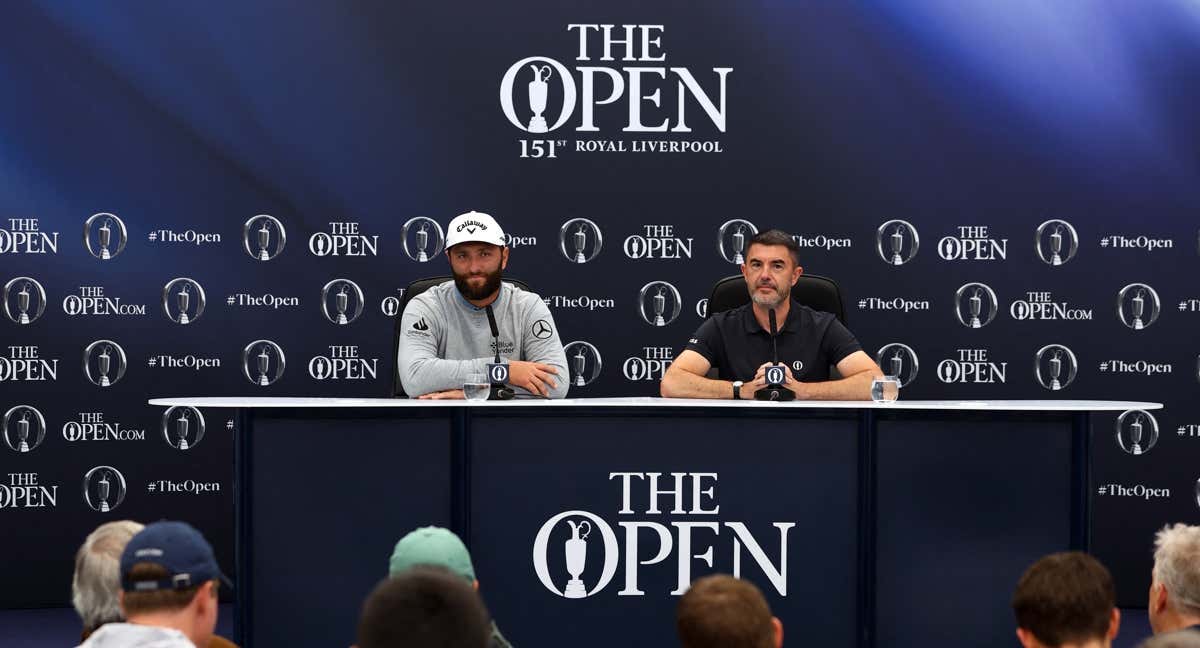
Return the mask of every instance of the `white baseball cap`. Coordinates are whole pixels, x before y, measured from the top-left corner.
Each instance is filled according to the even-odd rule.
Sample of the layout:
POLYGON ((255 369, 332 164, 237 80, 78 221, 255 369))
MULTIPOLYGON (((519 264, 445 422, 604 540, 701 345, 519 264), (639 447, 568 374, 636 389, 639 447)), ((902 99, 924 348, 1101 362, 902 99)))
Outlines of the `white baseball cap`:
POLYGON ((466 242, 481 242, 504 247, 506 244, 504 232, 495 220, 488 214, 474 211, 470 211, 459 215, 450 221, 447 230, 445 248, 448 249, 458 244, 466 242))

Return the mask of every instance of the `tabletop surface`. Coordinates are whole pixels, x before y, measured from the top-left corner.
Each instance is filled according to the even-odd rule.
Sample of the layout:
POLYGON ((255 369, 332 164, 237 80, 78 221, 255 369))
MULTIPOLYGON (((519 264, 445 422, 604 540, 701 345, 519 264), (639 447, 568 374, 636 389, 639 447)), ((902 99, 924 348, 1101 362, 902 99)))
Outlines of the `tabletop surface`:
POLYGON ((1082 412, 1099 411, 1152 410, 1163 408, 1161 403, 1129 401, 1073 400, 902 400, 889 403, 877 403, 870 401, 817 401, 763 402, 751 400, 737 400, 670 399, 655 397, 577 398, 556 400, 536 399, 518 399, 507 401, 424 400, 388 398, 282 397, 166 397, 150 399, 149 404, 159 406, 186 406, 202 408, 360 408, 450 407, 521 408, 533 407, 650 408, 774 408, 930 410, 1082 412))

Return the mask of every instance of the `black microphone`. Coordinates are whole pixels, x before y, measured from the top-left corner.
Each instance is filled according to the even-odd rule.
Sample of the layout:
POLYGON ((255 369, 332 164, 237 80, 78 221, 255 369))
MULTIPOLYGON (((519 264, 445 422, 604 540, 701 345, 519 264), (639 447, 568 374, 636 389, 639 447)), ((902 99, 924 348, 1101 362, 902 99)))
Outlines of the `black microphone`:
POLYGON ((514 396, 514 391, 505 385, 509 379, 509 365, 502 361, 499 350, 499 332, 492 306, 488 304, 485 308, 494 343, 494 362, 486 365, 488 377, 491 384, 488 400, 511 400, 514 396))
POLYGON ((772 356, 771 363, 765 370, 766 386, 755 393, 755 400, 778 401, 791 401, 795 399, 795 394, 784 386, 787 368, 778 362, 777 341, 778 330, 775 311, 773 308, 768 310, 768 315, 772 345, 772 356))

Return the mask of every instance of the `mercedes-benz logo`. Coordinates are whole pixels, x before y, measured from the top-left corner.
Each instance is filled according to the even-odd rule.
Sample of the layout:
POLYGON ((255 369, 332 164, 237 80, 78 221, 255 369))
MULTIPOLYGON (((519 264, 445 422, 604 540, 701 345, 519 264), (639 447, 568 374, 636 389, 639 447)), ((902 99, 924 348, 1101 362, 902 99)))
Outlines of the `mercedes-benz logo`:
POLYGON ((38 281, 30 277, 16 277, 5 284, 3 290, 3 309, 6 317, 15 324, 25 325, 33 323, 44 313, 47 301, 44 288, 38 281))
POLYGON ((363 292, 358 284, 348 279, 338 278, 330 281, 324 285, 321 291, 321 310, 327 320, 338 325, 345 325, 355 322, 361 315, 365 306, 365 300, 363 292))
POLYGON ((973 282, 965 284, 958 289, 955 294, 956 316, 959 322, 969 328, 981 328, 991 322, 995 317, 999 309, 999 303, 995 292, 985 284, 973 282))
POLYGON ((29 405, 17 405, 6 411, 3 417, 3 426, 0 430, 3 434, 5 444, 12 450, 19 453, 25 453, 34 450, 42 443, 46 435, 46 425, 44 417, 39 410, 29 405))
POLYGON ((1134 330, 1142 330, 1148 327, 1156 321, 1161 311, 1161 301, 1156 291, 1147 284, 1139 283, 1132 283, 1119 290, 1116 306, 1118 318, 1124 325, 1134 330))
POLYGON ((570 375, 571 385, 577 387, 583 387, 591 384, 599 377, 603 363, 601 355, 595 346, 585 341, 573 341, 564 346, 564 350, 567 360, 570 375))
POLYGON ((199 444, 204 437, 206 429, 206 424, 204 416, 198 408, 187 406, 172 406, 164 412, 161 422, 161 430, 165 441, 172 448, 185 451, 193 448, 199 444))
POLYGON ((900 380, 900 387, 905 387, 912 383, 917 377, 919 370, 919 358, 911 347, 902 343, 894 342, 885 345, 878 350, 875 357, 876 362, 884 373, 889 376, 893 376, 900 380))
POLYGON ((1035 235, 1035 247, 1038 258, 1048 265, 1055 266, 1063 265, 1073 259, 1078 251, 1079 239, 1077 232, 1071 224, 1062 220, 1052 219, 1044 222, 1038 226, 1035 235))
POLYGON ((127 492, 127 486, 125 478, 119 470, 110 466, 103 465, 94 467, 85 474, 82 485, 84 502, 94 511, 104 513, 116 510, 124 500, 127 492))
POLYGON ((434 258, 442 251, 445 240, 444 231, 436 221, 427 217, 419 216, 409 219, 402 227, 402 246, 405 253, 411 260, 419 262, 427 262, 434 258))
POLYGON ((568 261, 579 264, 586 263, 596 258, 602 249, 603 241, 603 235, 597 224, 587 218, 575 218, 565 222, 560 229, 559 239, 561 252, 568 261))
POLYGON ((749 240, 758 233, 757 227, 749 221, 740 219, 732 219, 724 223, 718 228, 717 247, 719 255, 727 262, 739 265, 744 264, 744 256, 749 240))
POLYGON ((108 387, 116 384, 124 375, 128 365, 126 355, 122 347, 112 340, 102 339, 90 343, 83 352, 83 368, 86 378, 95 385, 102 387, 108 387))
POLYGON ((267 261, 276 258, 284 249, 286 242, 286 229, 280 220, 270 215, 261 214, 248 219, 243 226, 243 248, 251 258, 262 261, 267 261))
POLYGON ((93 215, 86 220, 83 229, 83 241, 86 248, 93 257, 103 260, 108 260, 116 257, 123 251, 128 240, 128 235, 125 225, 121 219, 114 214, 101 212, 93 215))
POLYGON ((553 334, 553 329, 547 321, 543 319, 538 319, 533 324, 531 328, 532 333, 536 339, 549 339, 553 334))
POLYGON ((1133 455, 1141 455, 1149 452, 1157 443, 1159 436, 1159 428, 1155 417, 1147 411, 1134 409, 1123 412, 1117 419, 1115 425, 1115 435, 1118 446, 1124 451, 1133 455))
POLYGON ((640 289, 638 301, 639 313, 644 322, 653 326, 665 326, 673 322, 679 315, 681 311, 682 301, 679 291, 670 283, 663 281, 651 281, 640 289))
POLYGON ((902 220, 889 220, 878 228, 876 238, 876 247, 879 257, 886 263, 897 266, 905 264, 912 260, 916 255, 919 249, 919 236, 915 227, 909 222, 902 220))
POLYGON ((1078 368, 1078 362, 1075 355, 1068 347, 1057 344, 1045 345, 1035 353, 1034 372, 1036 381, 1044 388, 1052 391, 1056 391, 1066 388, 1075 379, 1078 368))
POLYGON ((263 386, 268 386, 278 381, 283 375, 286 365, 286 358, 282 348, 272 340, 260 339, 251 342, 244 347, 242 354, 242 367, 244 377, 254 385, 263 386))
POLYGON ((164 313, 170 321, 185 325, 195 322, 203 314, 206 304, 206 295, 201 285, 195 280, 183 277, 173 279, 164 286, 161 300, 164 313))

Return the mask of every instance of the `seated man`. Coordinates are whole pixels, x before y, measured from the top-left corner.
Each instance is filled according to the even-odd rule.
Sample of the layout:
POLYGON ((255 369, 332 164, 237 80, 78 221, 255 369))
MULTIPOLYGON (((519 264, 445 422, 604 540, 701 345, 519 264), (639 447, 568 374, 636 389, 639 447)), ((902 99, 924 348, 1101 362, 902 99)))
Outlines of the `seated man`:
POLYGON ((90 635, 80 648, 104 648, 110 646, 168 648, 192 648, 209 645, 216 623, 218 611, 217 589, 219 580, 226 580, 216 564, 211 547, 199 532, 185 523, 163 521, 148 525, 129 540, 120 557, 121 586, 120 601, 127 622, 107 623, 90 635))
POLYGON ((750 304, 713 315, 703 323, 665 373, 660 385, 661 396, 680 398, 748 399, 768 384, 764 373, 773 358, 768 312, 774 308, 778 329, 778 360, 788 368, 783 386, 793 392, 798 400, 869 400, 872 379, 883 375, 875 362, 864 352, 856 339, 832 314, 813 310, 792 300, 789 293, 803 272, 799 262, 799 248, 790 235, 775 229, 759 233, 749 241, 741 268, 751 299, 750 304), (833 364, 843 378, 830 381, 829 368, 833 364), (708 379, 705 374, 715 366, 719 379, 708 379))
POLYGON ((760 590, 751 583, 731 576, 718 574, 696 580, 679 600, 676 616, 677 630, 682 648, 781 648, 783 640, 783 626, 779 619, 773 616, 760 590))
POLYGON ((1200 629, 1200 527, 1180 524, 1162 528, 1156 535, 1151 587, 1149 591, 1148 616, 1153 632, 1157 634, 1187 629, 1200 629))
POLYGON ((1118 633, 1120 617, 1115 600, 1115 588, 1108 570, 1091 556, 1080 552, 1063 552, 1044 556, 1027 569, 1018 582, 1012 602, 1017 624, 1016 636, 1025 648, 1108 648, 1118 633))
POLYGON ((496 351, 485 308, 491 305, 499 331, 499 354, 509 359, 509 384, 526 393, 553 398, 565 398, 568 388, 566 357, 550 311, 539 296, 502 281, 502 272, 507 266, 510 252, 499 224, 488 214, 469 212, 455 217, 448 226, 446 250, 454 280, 433 287, 409 301, 403 313, 397 361, 402 387, 409 396, 428 399, 464 398, 462 386, 469 374, 484 374, 496 351))
MULTIPOLYGON (((407 534, 396 543, 389 562, 389 576, 397 576, 418 567, 435 567, 442 568, 464 579, 478 593, 479 585, 470 555, 465 545, 458 536, 448 529, 430 526, 419 528, 407 534)), ((490 635, 489 648, 511 648, 511 644, 503 637, 494 621, 490 621, 490 635)))
POLYGON ((377 585, 364 603, 357 631, 357 648, 485 648, 488 644, 488 612, 474 590, 460 578, 441 569, 425 567, 410 570, 398 576, 386 579, 377 585))
POLYGON ((121 581, 119 563, 122 552, 130 539, 144 528, 142 524, 127 519, 102 524, 89 534, 77 552, 72 583, 72 602, 83 623, 82 639, 86 640, 89 635, 105 624, 125 620, 118 601, 121 581))

